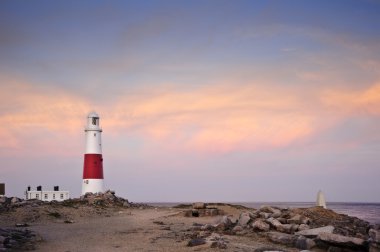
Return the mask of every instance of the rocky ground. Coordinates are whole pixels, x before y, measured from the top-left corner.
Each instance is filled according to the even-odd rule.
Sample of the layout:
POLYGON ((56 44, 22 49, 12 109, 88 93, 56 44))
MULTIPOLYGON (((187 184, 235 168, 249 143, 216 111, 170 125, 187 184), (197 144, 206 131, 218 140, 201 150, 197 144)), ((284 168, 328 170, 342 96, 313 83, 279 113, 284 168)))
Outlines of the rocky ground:
POLYGON ((259 209, 251 209, 236 205, 195 203, 191 205, 182 205, 172 208, 156 208, 143 204, 135 204, 116 196, 114 192, 109 191, 103 194, 88 194, 84 197, 65 201, 44 203, 36 200, 25 201, 17 198, 0 198, 0 251, 23 251, 27 250, 48 251, 194 251, 299 251, 303 250, 318 251, 380 251, 380 228, 357 218, 340 214, 319 207, 291 209, 281 209, 265 205, 259 209))

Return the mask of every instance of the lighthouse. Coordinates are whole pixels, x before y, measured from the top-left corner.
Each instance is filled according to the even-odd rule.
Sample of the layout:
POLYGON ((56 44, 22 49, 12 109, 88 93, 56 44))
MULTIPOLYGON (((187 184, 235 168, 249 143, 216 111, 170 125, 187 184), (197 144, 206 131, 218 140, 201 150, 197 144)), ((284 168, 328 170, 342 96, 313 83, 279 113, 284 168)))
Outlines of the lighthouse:
POLYGON ((96 112, 91 112, 87 118, 87 124, 85 128, 86 148, 84 156, 83 176, 82 189, 82 195, 89 192, 94 193, 103 192, 103 182, 104 178, 103 173, 103 160, 102 156, 101 135, 102 130, 99 125, 99 116, 96 112))

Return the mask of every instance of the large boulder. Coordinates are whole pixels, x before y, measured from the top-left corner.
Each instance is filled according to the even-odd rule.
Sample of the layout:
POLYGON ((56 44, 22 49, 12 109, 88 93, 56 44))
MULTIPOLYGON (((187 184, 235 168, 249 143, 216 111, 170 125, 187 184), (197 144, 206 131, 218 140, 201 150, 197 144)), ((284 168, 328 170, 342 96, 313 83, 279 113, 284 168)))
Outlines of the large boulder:
POLYGON ((260 218, 267 219, 270 217, 271 217, 272 214, 271 213, 263 212, 259 212, 259 214, 260 218))
POLYGON ((295 243, 295 247, 299 249, 305 250, 309 250, 317 245, 316 244, 312 239, 304 237, 305 236, 300 236, 296 239, 295 243))
POLYGON ((269 239, 273 242, 290 246, 294 246, 295 242, 297 238, 298 237, 294 235, 277 232, 270 232, 267 234, 269 239))
POLYGON ((17 203, 21 201, 22 200, 16 197, 12 197, 11 202, 13 204, 17 203))
POLYGON ((307 230, 311 228, 307 225, 305 224, 300 224, 298 228, 299 231, 307 230))
POLYGON ((334 227, 332 226, 323 226, 325 227, 321 227, 312 229, 308 229, 300 231, 295 233, 296 235, 300 235, 308 237, 315 237, 319 235, 321 233, 332 233, 334 231, 334 227))
POLYGON ((268 224, 262 220, 261 219, 257 219, 259 220, 254 221, 251 225, 254 230, 256 230, 266 232, 270 230, 270 228, 269 224, 268 224))
POLYGON ((236 220, 232 217, 234 216, 229 216, 225 215, 227 216, 223 216, 220 220, 216 225, 215 228, 219 230, 225 230, 230 229, 236 224, 236 220))
POLYGON ((260 212, 274 213, 278 211, 282 212, 279 210, 280 209, 270 206, 264 205, 262 206, 261 206, 259 210, 260 210, 260 212))
POLYGON ((252 220, 256 219, 260 217, 259 214, 260 213, 256 211, 254 212, 249 212, 249 215, 252 220))
POLYGON ((369 233, 369 236, 371 240, 371 242, 380 243, 380 230, 370 229, 368 235, 369 233))
POLYGON ((242 226, 238 225, 237 225, 231 230, 236 233, 236 232, 240 232, 244 230, 242 226))
POLYGON ((275 218, 279 218, 282 214, 280 210, 276 209, 274 209, 274 211, 271 216, 271 217, 275 218))
POLYGON ((278 231, 282 232, 284 231, 284 227, 283 226, 278 220, 273 218, 273 217, 269 218, 265 221, 268 223, 274 228, 278 231))
POLYGON ((282 225, 283 231, 283 232, 287 233, 292 234, 298 230, 299 225, 295 224, 284 224, 282 225))
POLYGON ((239 225, 243 227, 247 226, 251 219, 249 213, 247 212, 242 212, 240 215, 238 222, 239 225))
POLYGON ((302 222, 302 216, 298 214, 295 215, 291 218, 287 220, 287 223, 290 224, 301 224, 302 222))
POLYGON ((267 206, 262 206, 260 209, 261 212, 264 212, 272 214, 270 216, 274 218, 279 218, 282 214, 281 210, 275 207, 267 206))
POLYGON ((365 249, 366 245, 366 241, 362 239, 354 237, 350 237, 331 233, 321 232, 317 237, 317 243, 320 242, 326 243, 334 246, 345 247, 352 249, 365 249))

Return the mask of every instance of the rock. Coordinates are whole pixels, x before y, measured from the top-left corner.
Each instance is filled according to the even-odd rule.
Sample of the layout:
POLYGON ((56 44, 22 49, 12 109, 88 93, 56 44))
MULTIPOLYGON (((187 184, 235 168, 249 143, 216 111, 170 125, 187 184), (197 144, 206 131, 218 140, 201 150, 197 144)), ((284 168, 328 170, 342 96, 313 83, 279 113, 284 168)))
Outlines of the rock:
POLYGON ((378 244, 373 243, 369 245, 369 252, 380 252, 380 245, 378 244))
POLYGON ((321 227, 312 229, 303 230, 295 233, 296 235, 300 235, 308 237, 315 237, 319 235, 321 233, 332 233, 334 231, 334 227, 332 226, 323 226, 325 227, 321 227))
POLYGON ((271 213, 264 212, 260 212, 259 215, 260 217, 264 219, 268 219, 271 215, 271 213))
POLYGON ((275 208, 274 214, 273 212, 271 217, 275 218, 279 218, 282 214, 280 210, 276 209, 275 208))
POLYGON ((371 240, 371 242, 373 242, 380 243, 380 230, 370 229, 368 233, 371 240))
POLYGON ((227 247, 226 243, 219 241, 212 241, 210 247, 211 248, 213 248, 226 249, 227 247))
POLYGON ((277 218, 277 220, 281 222, 283 224, 287 224, 287 219, 285 218, 280 217, 282 218, 277 218))
POLYGON ((234 217, 230 215, 226 216, 228 215, 224 216, 223 216, 221 220, 221 222, 227 225, 227 226, 231 226, 235 224, 236 223, 236 219, 232 218, 234 217))
POLYGON ((231 230, 236 233, 236 232, 240 232, 244 230, 242 226, 238 225, 237 225, 231 230))
POLYGON ((292 234, 298 230, 299 225, 295 224, 284 224, 282 225, 283 229, 283 232, 287 233, 292 234))
POLYGON ((260 212, 274 213, 278 211, 282 212, 280 210, 276 208, 271 206, 264 205, 262 206, 261 206, 259 210, 260 210, 260 212))
POLYGON ((292 246, 294 245, 297 238, 295 235, 293 235, 277 232, 269 232, 268 234, 268 238, 273 242, 290 246, 292 246))
POLYGON ((226 249, 227 247, 226 241, 225 241, 223 237, 216 233, 212 233, 207 239, 207 243, 210 243, 210 247, 213 248, 226 249))
POLYGON ((259 216, 258 212, 249 212, 249 215, 252 220, 257 219, 255 218, 259 218, 259 216))
MULTIPOLYGON (((282 213, 280 212, 282 211, 277 208, 269 206, 261 206, 260 208, 260 212, 263 212, 271 214, 268 216, 275 218, 276 218, 280 217, 282 213)), ((270 217, 265 217, 268 218, 270 217)))
POLYGON ((188 246, 190 247, 197 246, 201 245, 206 244, 206 240, 202 238, 197 238, 190 240, 187 245, 188 246))
POLYGON ((303 216, 302 218, 301 216, 301 224, 310 224, 311 223, 311 219, 303 216))
POLYGON ((351 248, 355 248, 357 249, 361 248, 364 249, 366 244, 364 240, 359 238, 353 237, 349 237, 341 235, 331 233, 321 232, 317 237, 317 241, 321 241, 329 244, 351 248))
POLYGON ((256 249, 255 248, 254 252, 285 252, 285 250, 279 248, 271 247, 261 247, 256 249))
POLYGON ((126 202, 123 202, 123 207, 125 207, 129 208, 130 206, 129 202, 128 201, 124 201, 126 202))
POLYGON ((201 230, 206 231, 211 231, 215 229, 216 228, 212 225, 210 224, 206 224, 202 226, 201 229, 201 230))
POLYGON ((7 201, 7 197, 3 196, 0 196, 0 204, 2 204, 6 202, 7 201))
POLYGON ((193 209, 205 209, 206 208, 206 204, 202 202, 196 202, 192 204, 193 209))
POLYGON ((302 223, 301 218, 302 220, 302 216, 298 214, 296 214, 296 215, 289 219, 287 221, 288 224, 300 224, 302 223))
POLYGON ((16 197, 12 197, 11 202, 13 204, 14 204, 21 201, 20 199, 16 197))
POLYGON ((249 213, 245 212, 243 212, 242 214, 241 212, 238 222, 238 224, 243 227, 246 226, 247 226, 251 219, 249 213))
POLYGON ((36 249, 35 243, 39 241, 41 241, 35 238, 40 236, 39 235, 30 230, 26 229, 23 230, 19 229, 4 229, 0 228, 0 251, 14 251, 12 250, 19 251, 32 250, 36 249))
POLYGON ((254 230, 257 230, 266 232, 270 230, 270 228, 269 224, 265 223, 263 220, 259 219, 255 221, 251 224, 251 225, 254 230))
POLYGON ((274 217, 271 217, 266 220, 267 222, 268 223, 278 231, 282 232, 284 231, 284 227, 283 226, 278 220, 273 218, 274 217))
POLYGON ((307 230, 311 228, 307 225, 305 224, 300 224, 298 228, 299 231, 307 230))
POLYGON ((309 250, 317 245, 316 244, 312 239, 307 238, 303 236, 299 236, 296 240, 295 243, 295 247, 299 249, 305 250, 309 250))
POLYGON ((237 221, 233 219, 233 216, 223 216, 219 222, 215 227, 216 229, 221 230, 226 230, 232 228, 232 226, 234 226, 236 222, 237 221))

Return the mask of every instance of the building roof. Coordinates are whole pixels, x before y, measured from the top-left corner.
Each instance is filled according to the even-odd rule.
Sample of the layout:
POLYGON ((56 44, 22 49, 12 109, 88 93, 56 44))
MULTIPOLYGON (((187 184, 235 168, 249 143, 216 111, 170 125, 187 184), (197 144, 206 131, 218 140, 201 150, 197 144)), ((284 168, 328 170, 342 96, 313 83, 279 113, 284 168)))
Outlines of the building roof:
POLYGON ((95 112, 94 111, 88 114, 88 118, 99 118, 99 115, 95 112))

